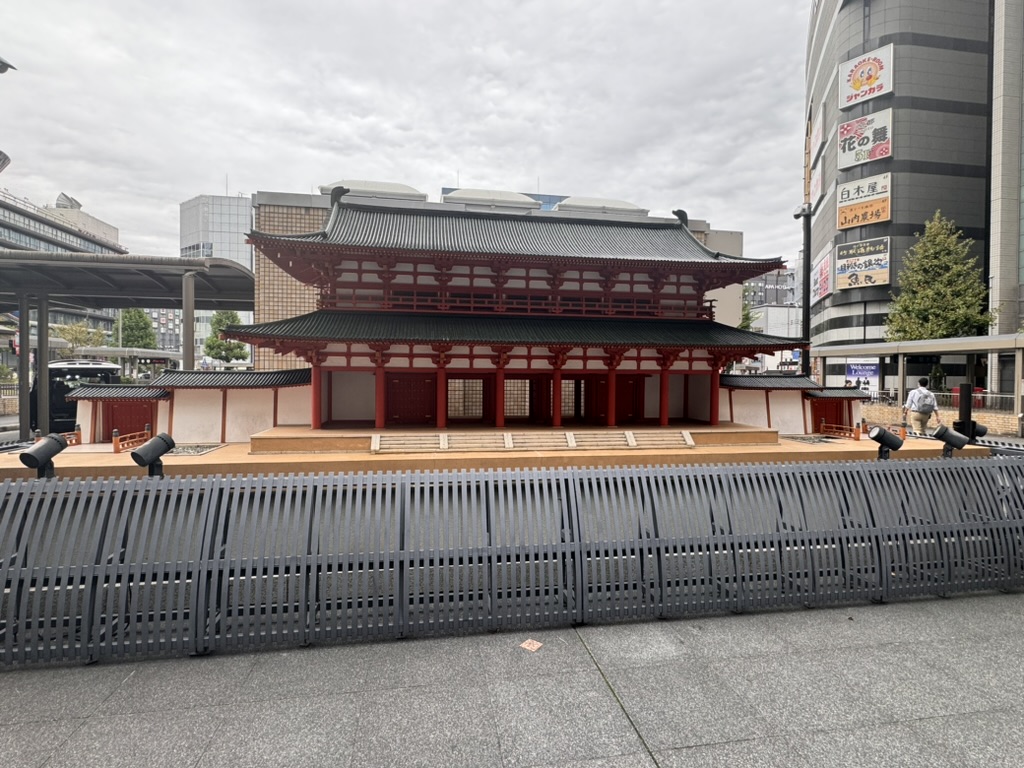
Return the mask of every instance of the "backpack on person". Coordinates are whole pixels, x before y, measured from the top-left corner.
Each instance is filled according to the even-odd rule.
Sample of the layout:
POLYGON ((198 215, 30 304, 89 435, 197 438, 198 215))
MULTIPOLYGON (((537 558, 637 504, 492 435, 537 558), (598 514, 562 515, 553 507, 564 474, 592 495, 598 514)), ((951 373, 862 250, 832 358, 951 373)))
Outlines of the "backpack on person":
POLYGON ((937 408, 937 402, 933 393, 926 390, 919 395, 917 402, 917 409, 919 413, 929 416, 935 412, 937 408))

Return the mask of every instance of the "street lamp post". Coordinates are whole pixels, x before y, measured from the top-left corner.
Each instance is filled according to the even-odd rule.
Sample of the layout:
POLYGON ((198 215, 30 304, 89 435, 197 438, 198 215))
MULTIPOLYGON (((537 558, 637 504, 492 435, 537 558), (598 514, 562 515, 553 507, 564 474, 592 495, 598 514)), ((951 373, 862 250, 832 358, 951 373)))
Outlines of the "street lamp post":
POLYGON ((802 276, 803 283, 802 294, 802 336, 806 346, 801 358, 801 364, 802 374, 807 377, 811 376, 810 351, 811 299, 810 295, 811 287, 811 227, 812 205, 808 203, 803 203, 793 213, 794 219, 802 219, 802 245, 803 253, 802 276))

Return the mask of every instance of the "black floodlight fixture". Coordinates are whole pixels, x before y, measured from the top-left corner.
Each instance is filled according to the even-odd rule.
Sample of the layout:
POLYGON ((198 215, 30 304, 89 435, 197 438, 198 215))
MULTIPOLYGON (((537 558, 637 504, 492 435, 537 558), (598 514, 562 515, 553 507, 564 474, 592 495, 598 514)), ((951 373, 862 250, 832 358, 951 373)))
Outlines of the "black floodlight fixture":
POLYGON ((903 447, 904 442, 902 438, 880 426, 875 425, 868 432, 868 437, 872 440, 879 444, 878 455, 878 460, 888 460, 890 455, 890 451, 897 450, 903 447))
POLYGON ((148 477, 163 477, 163 465, 161 457, 168 452, 174 449, 175 444, 172 438, 165 433, 160 433, 130 453, 131 457, 139 467, 148 467, 148 477))
POLYGON ((977 422, 973 422, 973 430, 972 443, 976 441, 978 438, 982 438, 986 436, 988 432, 988 429, 986 425, 977 422))
POLYGON ((958 432, 944 424, 942 424, 934 431, 933 436, 939 440, 944 444, 942 456, 946 458, 951 458, 953 454, 953 449, 962 449, 968 445, 970 441, 968 437, 958 432))
POLYGON ((37 478, 54 478, 54 469, 53 458, 68 446, 67 440, 61 434, 52 433, 41 437, 29 448, 20 454, 20 460, 28 469, 37 469, 37 478))

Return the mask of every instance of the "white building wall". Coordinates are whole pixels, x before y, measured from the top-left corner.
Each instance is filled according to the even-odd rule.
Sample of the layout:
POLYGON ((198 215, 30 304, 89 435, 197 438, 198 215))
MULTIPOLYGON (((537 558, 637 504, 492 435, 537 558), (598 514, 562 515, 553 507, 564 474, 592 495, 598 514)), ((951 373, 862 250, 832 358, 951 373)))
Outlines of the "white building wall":
POLYGON ((769 395, 771 422, 768 426, 782 434, 805 434, 805 425, 803 413, 804 405, 803 393, 799 391, 771 391, 769 395))
POLYGON ((200 443, 211 442, 221 443, 222 409, 222 393, 218 390, 176 390, 174 394, 174 430, 188 442, 200 443))
MULTIPOLYGON (((732 423, 768 428, 765 392, 760 390, 734 390, 731 394, 732 411, 731 418, 732 423)), ((722 389, 720 393, 720 419, 723 419, 721 404, 730 400, 730 394, 728 390, 722 389)), ((728 412, 728 404, 724 408, 728 412)))
POLYGON ((309 426, 311 421, 311 384, 302 386, 281 388, 278 392, 278 410, 277 425, 300 425, 309 426))
POLYGON ((227 391, 227 423, 225 433, 225 442, 248 442, 251 435, 270 429, 273 425, 273 389, 238 389, 227 391))

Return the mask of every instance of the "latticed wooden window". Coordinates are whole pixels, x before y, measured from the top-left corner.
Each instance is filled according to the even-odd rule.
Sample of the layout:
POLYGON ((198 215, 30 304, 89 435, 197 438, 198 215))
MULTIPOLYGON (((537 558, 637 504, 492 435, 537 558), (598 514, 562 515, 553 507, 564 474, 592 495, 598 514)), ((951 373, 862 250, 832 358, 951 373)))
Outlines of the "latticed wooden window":
POLYGON ((526 379, 505 380, 505 418, 528 418, 530 414, 530 382, 526 379))
POLYGON ((454 419, 481 419, 483 415, 483 381, 479 379, 450 379, 448 383, 447 397, 448 401, 448 417, 454 419))

